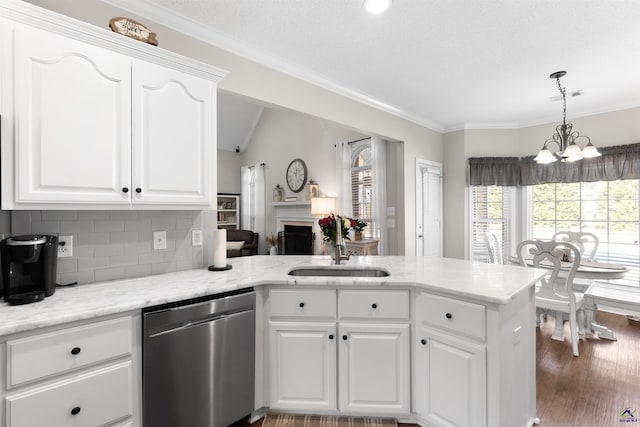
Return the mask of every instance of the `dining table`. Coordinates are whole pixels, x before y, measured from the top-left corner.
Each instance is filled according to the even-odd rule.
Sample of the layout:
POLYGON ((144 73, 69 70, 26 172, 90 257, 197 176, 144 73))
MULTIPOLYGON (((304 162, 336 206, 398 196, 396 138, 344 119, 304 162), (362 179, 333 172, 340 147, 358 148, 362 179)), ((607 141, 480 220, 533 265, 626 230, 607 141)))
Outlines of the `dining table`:
MULTIPOLYGON (((624 278, 629 269, 625 266, 620 264, 602 262, 595 260, 582 260, 576 271, 573 285, 574 291, 584 293, 584 299, 585 320, 584 329, 585 334, 611 340, 617 340, 615 332, 603 325, 596 323, 597 303, 603 303, 609 304, 614 297, 611 292, 601 290, 600 286, 594 287, 592 282, 620 279, 624 278)), ((563 340, 563 324, 557 324, 552 335, 553 339, 563 340)), ((562 274, 570 269, 572 262, 562 261, 558 277, 567 277, 562 274)), ((514 264, 521 264, 516 256, 509 256, 508 261, 514 264)), ((542 261, 538 268, 551 268, 551 263, 546 264, 542 261)), ((530 259, 525 259, 528 265, 533 266, 533 261, 530 259)), ((615 289, 615 287, 605 289, 615 289)))

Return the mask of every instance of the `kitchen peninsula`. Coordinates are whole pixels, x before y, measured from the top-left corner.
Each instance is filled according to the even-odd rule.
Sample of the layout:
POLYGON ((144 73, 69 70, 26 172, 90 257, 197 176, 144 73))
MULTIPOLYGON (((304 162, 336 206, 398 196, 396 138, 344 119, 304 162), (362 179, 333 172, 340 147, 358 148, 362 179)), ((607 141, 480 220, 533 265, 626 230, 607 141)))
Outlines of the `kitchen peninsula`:
MULTIPOLYGON (((105 420, 121 425, 140 426, 140 373, 141 327, 140 312, 142 308, 252 287, 256 293, 256 368, 255 417, 270 409, 307 413, 374 414, 427 425, 530 426, 535 418, 535 323, 534 284, 546 271, 444 258, 414 257, 354 257, 342 266, 331 266, 329 257, 301 256, 257 256, 232 259, 230 271, 216 272, 201 269, 59 289, 41 303, 22 306, 0 305, 0 362, 7 367, 0 382, 0 391, 5 402, 0 410, 1 421, 29 408, 24 399, 52 389, 59 383, 71 384, 79 377, 99 380, 91 369, 129 378, 118 415, 105 420), (88 361, 86 368, 60 360, 61 370, 46 367, 59 362, 54 353, 69 331, 82 331, 93 327, 86 337, 98 336, 102 328, 108 338, 121 345, 103 346, 112 355, 88 361), (290 276, 290 270, 304 266, 357 269, 379 268, 389 273, 388 277, 290 276), (33 341, 47 359, 37 361, 46 366, 21 378, 21 347, 33 341), (304 384, 290 375, 305 367, 312 374, 304 384), (113 328, 122 331, 123 339, 114 338, 113 328)), ((2 427, 27 425, 8 421, 2 427)), ((93 356, 90 345, 81 355, 93 356)))

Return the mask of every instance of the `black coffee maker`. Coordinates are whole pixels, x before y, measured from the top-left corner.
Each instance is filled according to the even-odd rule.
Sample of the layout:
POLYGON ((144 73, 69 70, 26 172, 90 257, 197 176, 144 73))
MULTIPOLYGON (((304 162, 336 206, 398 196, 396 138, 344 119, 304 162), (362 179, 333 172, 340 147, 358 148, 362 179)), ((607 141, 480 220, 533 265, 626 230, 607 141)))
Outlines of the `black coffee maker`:
POLYGON ((42 300, 55 292, 56 283, 58 240, 56 235, 33 234, 31 235, 15 235, 0 241, 0 253, 2 285, 4 300, 10 304, 25 304, 42 300))

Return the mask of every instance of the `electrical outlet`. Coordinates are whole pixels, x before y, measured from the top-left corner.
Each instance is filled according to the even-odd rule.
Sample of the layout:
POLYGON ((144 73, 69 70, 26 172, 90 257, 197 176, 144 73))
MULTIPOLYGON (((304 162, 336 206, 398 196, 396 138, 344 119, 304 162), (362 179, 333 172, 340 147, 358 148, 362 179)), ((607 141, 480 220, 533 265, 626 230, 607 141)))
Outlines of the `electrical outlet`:
POLYGON ((153 232, 153 249, 156 250, 162 250, 167 248, 166 231, 155 231, 157 232, 153 232))
POLYGON ((60 258, 68 257, 72 257, 73 253, 73 236, 59 236, 58 243, 58 253, 57 257, 60 258))
POLYGON ((202 230, 192 230, 192 246, 202 246, 203 242, 203 237, 202 230))

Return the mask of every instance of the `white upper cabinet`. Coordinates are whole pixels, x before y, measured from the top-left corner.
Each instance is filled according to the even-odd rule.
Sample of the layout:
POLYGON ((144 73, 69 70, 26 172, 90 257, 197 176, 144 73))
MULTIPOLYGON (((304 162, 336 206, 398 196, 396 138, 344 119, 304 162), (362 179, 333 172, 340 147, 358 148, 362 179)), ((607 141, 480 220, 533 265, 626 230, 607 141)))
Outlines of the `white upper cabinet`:
POLYGON ((207 161, 210 157, 211 144, 215 137, 212 131, 215 127, 215 86, 207 80, 153 64, 136 61, 133 65, 133 144, 134 202, 139 203, 181 204, 185 203, 206 204, 211 202, 210 166, 207 161))
POLYGON ((192 209, 215 208, 216 198, 216 84, 227 73, 222 70, 22 2, 0 3, 0 77, 2 129, 2 209, 192 209))
POLYGON ((130 60, 122 55, 81 42, 25 27, 17 27, 15 33, 15 94, 16 116, 15 155, 16 203, 75 203, 108 203, 129 204, 129 195, 121 191, 129 185, 131 168, 130 127, 131 107, 130 60))

